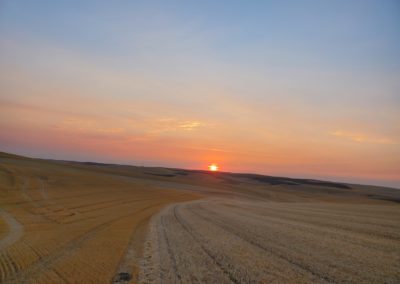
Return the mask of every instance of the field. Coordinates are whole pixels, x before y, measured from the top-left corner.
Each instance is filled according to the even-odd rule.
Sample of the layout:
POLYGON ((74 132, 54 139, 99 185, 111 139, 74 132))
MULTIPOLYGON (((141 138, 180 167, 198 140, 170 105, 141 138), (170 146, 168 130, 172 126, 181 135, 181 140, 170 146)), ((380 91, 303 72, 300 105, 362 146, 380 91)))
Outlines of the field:
POLYGON ((73 282, 80 283, 108 283, 122 269, 128 269, 133 275, 137 274, 137 262, 128 256, 130 248, 140 252, 140 241, 144 226, 149 218, 167 203, 193 199, 193 195, 172 190, 164 191, 148 185, 143 180, 102 173, 64 164, 16 158, 2 158, 1 163, 2 184, 1 193, 1 214, 2 220, 0 266, 0 278, 2 283, 15 283, 26 282, 53 283, 73 282), (4 222, 9 225, 7 231, 4 222))
POLYGON ((221 199, 177 204, 167 207, 152 222, 146 249, 147 258, 143 263, 141 278, 144 282, 155 283, 165 281, 169 283, 183 282, 214 283, 294 283, 354 282, 359 283, 398 283, 400 267, 399 222, 400 210, 389 206, 294 203, 285 204, 276 202, 238 201, 221 199))
POLYGON ((214 173, 176 169, 154 168, 32 159, 0 152, 0 283, 7 283, 180 283, 204 282, 213 283, 277 283, 300 282, 400 283, 400 191, 386 188, 245 174, 214 173))

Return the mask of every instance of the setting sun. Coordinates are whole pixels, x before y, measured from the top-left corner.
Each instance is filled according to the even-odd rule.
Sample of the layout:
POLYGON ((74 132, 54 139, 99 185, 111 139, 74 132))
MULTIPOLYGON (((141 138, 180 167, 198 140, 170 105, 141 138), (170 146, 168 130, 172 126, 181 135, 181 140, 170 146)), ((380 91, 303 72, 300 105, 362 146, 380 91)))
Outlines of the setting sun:
POLYGON ((209 170, 212 171, 218 171, 219 168, 218 165, 214 164, 212 164, 208 166, 209 170))
POLYGON ((78 1, 58 1, 0 0, 0 179, 0 283, 83 283, 148 283, 201 282, 205 284, 232 282, 269 283, 325 282, 400 283, 400 0, 373 0, 323 1, 319 0, 217 1, 78 1))

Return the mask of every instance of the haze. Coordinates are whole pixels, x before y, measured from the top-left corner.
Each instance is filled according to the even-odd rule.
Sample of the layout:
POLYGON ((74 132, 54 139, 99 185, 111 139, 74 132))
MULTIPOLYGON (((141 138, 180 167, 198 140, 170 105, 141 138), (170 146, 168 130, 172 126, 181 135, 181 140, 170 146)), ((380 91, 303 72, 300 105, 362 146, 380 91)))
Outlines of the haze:
POLYGON ((307 177, 400 187, 400 31, 400 6, 398 1, 217 1, 36 1, 1 1, 0 9, 0 150, 25 155, 46 158, 202 169, 213 163, 218 164, 221 171, 248 172, 297 177, 307 177))

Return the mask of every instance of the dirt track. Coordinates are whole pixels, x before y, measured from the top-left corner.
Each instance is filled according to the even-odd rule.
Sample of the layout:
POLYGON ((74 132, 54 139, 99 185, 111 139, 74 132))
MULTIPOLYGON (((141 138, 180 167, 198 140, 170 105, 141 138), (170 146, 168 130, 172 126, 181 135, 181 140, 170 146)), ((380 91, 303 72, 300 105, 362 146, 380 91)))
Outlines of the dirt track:
POLYGON ((140 279, 144 283, 205 282, 209 283, 294 282, 312 283, 339 282, 400 283, 400 222, 398 218, 400 210, 397 206, 387 206, 311 203, 292 203, 236 201, 221 199, 201 201, 172 205, 165 209, 152 220, 146 246, 140 279))
POLYGON ((6 235, 1 239, 0 240, 0 250, 3 250, 10 246, 16 242, 22 237, 23 233, 23 226, 12 216, 6 212, 2 210, 0 210, 0 217, 7 223, 8 227, 8 231, 6 235))

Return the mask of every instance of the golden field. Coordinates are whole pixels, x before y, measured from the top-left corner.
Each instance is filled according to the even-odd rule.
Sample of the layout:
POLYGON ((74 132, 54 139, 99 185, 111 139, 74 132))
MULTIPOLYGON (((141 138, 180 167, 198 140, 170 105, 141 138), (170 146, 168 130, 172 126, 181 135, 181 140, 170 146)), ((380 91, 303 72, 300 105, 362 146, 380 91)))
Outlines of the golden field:
POLYGON ((1 283, 190 283, 286 283, 290 282, 379 283, 400 283, 400 191, 394 189, 297 179, 281 178, 247 174, 215 173, 176 169, 154 168, 32 159, 0 152, 0 279, 1 283))

